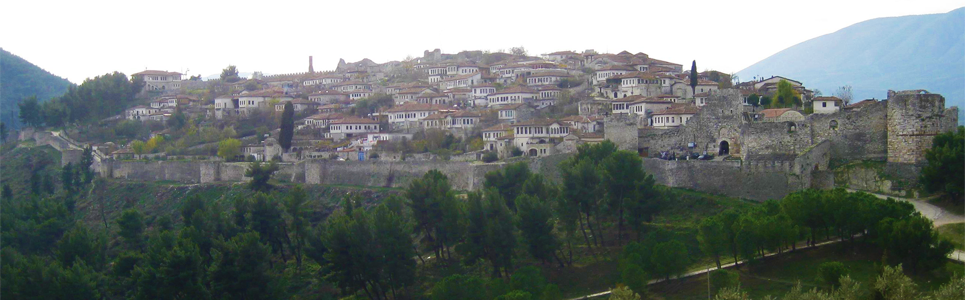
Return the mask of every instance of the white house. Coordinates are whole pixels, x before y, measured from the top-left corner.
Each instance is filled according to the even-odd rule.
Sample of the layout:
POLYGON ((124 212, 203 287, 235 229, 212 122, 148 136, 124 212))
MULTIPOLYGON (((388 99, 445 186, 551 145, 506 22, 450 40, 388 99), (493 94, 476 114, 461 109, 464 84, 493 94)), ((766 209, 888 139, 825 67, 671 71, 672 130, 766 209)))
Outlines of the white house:
POLYGON ((843 103, 842 99, 835 97, 831 96, 829 97, 816 97, 812 99, 813 112, 819 114, 828 114, 838 112, 841 108, 843 103))
POLYGON ((441 105, 448 104, 452 102, 452 98, 448 95, 437 93, 426 93, 421 95, 416 98, 416 102, 424 104, 434 104, 441 105))
POLYGON ((147 90, 159 91, 173 89, 179 89, 181 86, 182 74, 177 72, 172 72, 153 70, 146 70, 131 75, 132 79, 142 79, 145 83, 144 89, 147 90))
POLYGON ((693 98, 695 93, 702 93, 714 91, 719 91, 718 83, 712 81, 706 80, 698 80, 698 83, 696 87, 696 92, 690 85, 690 80, 688 79, 675 82, 672 86, 672 94, 679 97, 684 98, 693 98))
POLYGON ((484 98, 490 94, 495 93, 496 89, 494 85, 488 84, 480 84, 472 87, 471 92, 473 98, 484 98))
POLYGON ((265 107, 269 101, 275 100, 280 101, 289 101, 295 98, 277 90, 260 90, 262 91, 244 92, 239 96, 239 108, 254 108, 265 107))
POLYGON ((355 80, 347 81, 332 84, 332 88, 338 91, 347 92, 355 91, 360 90, 371 90, 371 86, 370 84, 355 80))
POLYGON ((126 119, 131 120, 148 120, 150 115, 161 110, 159 109, 141 105, 130 108, 125 111, 125 115, 126 119))
POLYGON ((503 105, 507 104, 522 103, 533 99, 537 96, 537 92, 526 87, 519 86, 515 87, 509 88, 488 95, 487 98, 489 106, 503 105))
POLYGON ((313 102, 321 104, 329 104, 336 103, 348 100, 350 98, 345 93, 338 91, 326 89, 310 94, 308 99, 313 102))
POLYGON ((385 114, 388 115, 388 123, 395 128, 407 128, 417 126, 419 121, 428 116, 434 114, 453 111, 453 109, 442 105, 415 103, 408 103, 391 108, 385 111, 385 114))
POLYGON ((497 151, 503 148, 499 139, 511 133, 512 126, 508 124, 499 124, 482 130, 482 136, 485 143, 484 149, 490 151, 497 151))
POLYGON ((534 71, 530 76, 526 78, 527 85, 531 86, 540 85, 552 85, 558 83, 565 78, 570 77, 565 71, 559 70, 549 70, 547 71, 534 71))
POLYGON ((417 97, 425 93, 431 93, 433 90, 426 88, 409 88, 400 91, 393 96, 394 102, 395 100, 396 105, 401 105, 407 102, 411 102, 415 101, 417 97))
POLYGON ((305 86, 323 85, 327 86, 333 84, 345 81, 346 79, 340 75, 334 74, 320 74, 322 75, 317 75, 306 79, 302 81, 302 85, 305 86))
POLYGON ((305 124, 312 127, 317 128, 327 128, 331 122, 344 118, 345 116, 339 113, 321 113, 310 116, 305 119, 305 124))
POLYGON ((628 104, 629 108, 628 107, 629 112, 641 116, 647 120, 645 124, 652 125, 651 115, 655 112, 659 112, 667 109, 672 106, 673 102, 665 100, 646 97, 641 97, 628 104))
POLYGON ((548 86, 542 86, 538 88, 538 94, 536 99, 556 99, 560 96, 561 89, 554 85, 548 86))
POLYGON ((345 93, 347 93, 350 100, 357 100, 370 97, 373 93, 372 91, 364 90, 353 90, 351 91, 345 93))
POLYGON ((370 119, 351 117, 344 118, 332 121, 329 126, 329 133, 331 138, 335 140, 340 140, 370 133, 376 133, 380 132, 379 121, 370 119))
POLYGON ((584 133, 591 133, 596 132, 603 129, 602 122, 602 117, 596 116, 585 116, 573 115, 559 120, 574 130, 577 130, 584 133))
POLYGON ((552 139, 557 138, 561 140, 564 136, 568 135, 571 131, 569 127, 557 121, 549 119, 539 119, 520 122, 512 125, 514 138, 513 145, 517 147, 527 155, 533 157, 549 155, 555 153, 555 143, 552 139))
POLYGON ((239 108, 239 101, 238 97, 234 97, 230 95, 226 95, 222 96, 215 97, 214 104, 216 110, 225 109, 233 109, 239 108))
POLYGON ((627 73, 633 72, 637 70, 631 67, 620 65, 615 65, 607 67, 595 71, 593 79, 593 84, 604 82, 608 79, 614 76, 623 75, 627 73))
POLYGON ((498 117, 499 121, 503 122, 514 123, 524 120, 528 119, 531 117, 533 110, 528 104, 522 103, 518 103, 514 104, 510 104, 501 106, 498 110, 498 117))
POLYGON ((542 58, 551 61, 558 62, 569 59, 574 58, 579 58, 581 55, 572 51, 560 51, 541 55, 542 58))
POLYGON ((289 101, 281 101, 275 104, 275 110, 279 112, 284 112, 284 107, 286 103, 291 102, 293 106, 294 112, 299 112, 308 109, 314 110, 315 107, 319 104, 305 99, 299 98, 289 101))
POLYGON ((687 105, 668 109, 652 114, 652 126, 656 128, 667 128, 678 127, 684 125, 695 115, 698 110, 697 106, 687 105))
POLYGON ((661 94, 660 80, 654 74, 642 72, 632 72, 621 75, 612 76, 611 79, 620 79, 619 90, 619 94, 625 97, 633 95, 650 96, 655 96, 661 94))
POLYGON ((440 83, 439 88, 444 90, 446 89, 463 88, 467 88, 477 83, 481 82, 481 77, 480 73, 476 72, 476 73, 463 74, 446 79, 443 79, 440 83))

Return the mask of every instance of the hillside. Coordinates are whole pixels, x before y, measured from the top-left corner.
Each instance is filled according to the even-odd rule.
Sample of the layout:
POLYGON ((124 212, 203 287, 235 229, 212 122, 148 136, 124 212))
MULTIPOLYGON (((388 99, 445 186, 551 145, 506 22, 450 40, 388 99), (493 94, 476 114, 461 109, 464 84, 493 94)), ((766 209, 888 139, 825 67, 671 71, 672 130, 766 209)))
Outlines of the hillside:
POLYGON ((0 48, 0 119, 6 124, 15 128, 19 128, 18 111, 17 103, 23 98, 36 95, 41 102, 61 95, 66 92, 71 83, 65 79, 52 74, 18 56, 0 48))
POLYGON ((887 90, 923 89, 946 96, 948 106, 965 106, 965 52, 965 7, 943 14, 919 15, 873 19, 852 25, 835 32, 800 43, 777 53, 738 72, 739 77, 744 80, 764 76, 779 75, 803 81, 808 88, 821 90, 825 95, 831 95, 839 86, 852 85, 855 99, 885 98, 887 90))

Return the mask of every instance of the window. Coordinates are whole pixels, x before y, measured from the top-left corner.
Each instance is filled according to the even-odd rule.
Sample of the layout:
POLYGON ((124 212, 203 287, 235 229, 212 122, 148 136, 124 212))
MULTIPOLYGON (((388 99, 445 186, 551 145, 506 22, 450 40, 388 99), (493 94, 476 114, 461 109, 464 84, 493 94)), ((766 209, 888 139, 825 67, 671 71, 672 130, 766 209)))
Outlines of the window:
POLYGON ((822 103, 822 107, 827 107, 827 102, 823 102, 822 100, 821 105, 822 103))

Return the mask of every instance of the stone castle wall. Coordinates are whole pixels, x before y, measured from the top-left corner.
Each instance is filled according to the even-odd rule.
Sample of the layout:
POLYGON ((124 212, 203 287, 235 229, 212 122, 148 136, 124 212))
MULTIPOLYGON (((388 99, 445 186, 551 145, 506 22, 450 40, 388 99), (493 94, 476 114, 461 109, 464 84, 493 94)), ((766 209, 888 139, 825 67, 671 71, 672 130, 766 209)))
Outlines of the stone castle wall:
POLYGON ((934 136, 940 133, 954 129, 957 124, 957 108, 945 109, 945 99, 941 95, 935 94, 911 93, 899 93, 889 98, 887 105, 887 127, 888 131, 887 146, 887 161, 894 163, 908 163, 915 164, 925 162, 924 151, 930 148, 934 136))

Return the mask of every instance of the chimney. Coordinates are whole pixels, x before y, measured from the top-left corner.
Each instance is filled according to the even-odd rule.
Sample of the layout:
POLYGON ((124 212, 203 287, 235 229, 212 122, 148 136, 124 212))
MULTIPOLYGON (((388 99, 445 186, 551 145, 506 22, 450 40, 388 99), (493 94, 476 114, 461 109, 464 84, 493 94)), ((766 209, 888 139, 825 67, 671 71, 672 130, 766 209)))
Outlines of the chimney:
POLYGON ((313 60, 312 56, 309 56, 309 73, 314 73, 313 66, 313 60))

